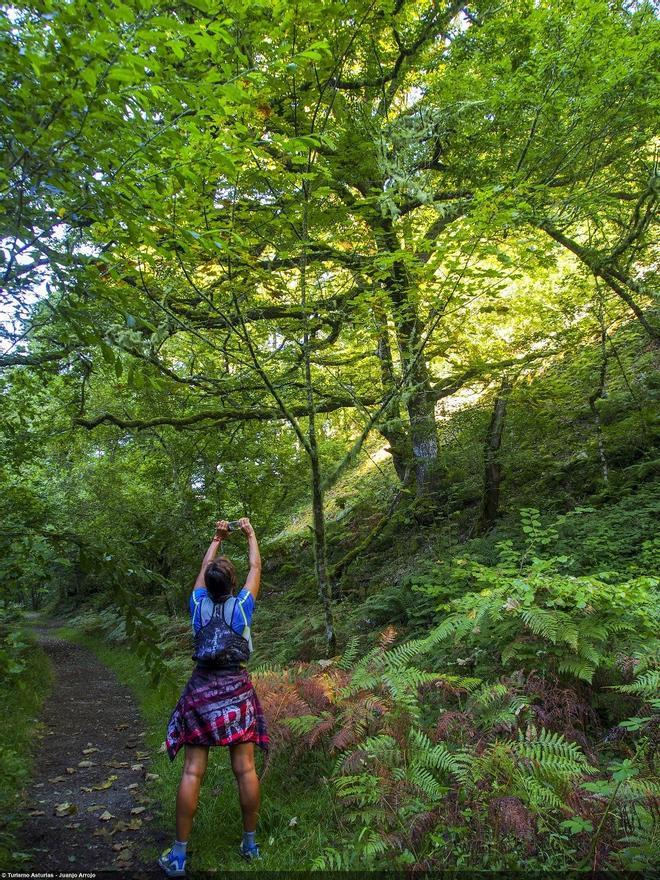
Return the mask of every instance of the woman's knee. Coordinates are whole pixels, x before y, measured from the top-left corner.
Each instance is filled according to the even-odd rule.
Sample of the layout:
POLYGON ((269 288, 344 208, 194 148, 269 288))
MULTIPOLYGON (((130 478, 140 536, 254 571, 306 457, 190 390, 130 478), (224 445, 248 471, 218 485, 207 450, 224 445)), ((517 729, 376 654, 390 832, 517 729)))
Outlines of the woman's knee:
POLYGON ((183 777, 187 779, 201 782, 203 780, 205 773, 205 768, 199 765, 195 764, 188 765, 186 764, 183 769, 183 777))
POLYGON ((256 772, 253 750, 247 750, 234 751, 231 756, 232 771, 237 778, 243 777, 256 772))
POLYGON ((243 778, 252 774, 256 774, 256 770, 254 761, 246 760, 240 760, 232 764, 232 769, 236 778, 243 778))
POLYGON ((254 743, 237 743, 234 745, 230 746, 231 762, 231 767, 236 777, 245 776, 250 773, 256 772, 254 761, 254 743))
POLYGON ((208 760, 208 752, 204 750, 197 751, 187 750, 184 763, 183 771, 183 775, 187 777, 191 777, 202 780, 206 771, 208 760))

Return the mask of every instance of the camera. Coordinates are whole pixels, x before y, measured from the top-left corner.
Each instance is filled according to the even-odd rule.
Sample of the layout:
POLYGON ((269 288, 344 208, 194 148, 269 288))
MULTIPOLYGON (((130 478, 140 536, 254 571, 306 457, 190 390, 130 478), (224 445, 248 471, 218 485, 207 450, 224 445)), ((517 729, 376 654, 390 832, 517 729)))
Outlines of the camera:
POLYGON ((235 531, 240 530, 240 521, 229 521, 228 524, 228 530, 231 531, 235 531))

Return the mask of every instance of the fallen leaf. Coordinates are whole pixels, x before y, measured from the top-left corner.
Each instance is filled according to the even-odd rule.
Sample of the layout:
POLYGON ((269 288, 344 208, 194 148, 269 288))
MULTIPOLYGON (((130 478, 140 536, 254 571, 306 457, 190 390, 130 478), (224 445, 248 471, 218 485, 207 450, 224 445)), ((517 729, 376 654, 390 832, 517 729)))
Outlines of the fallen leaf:
POLYGON ((150 754, 149 752, 141 751, 136 751, 136 757, 141 760, 147 758, 149 758, 150 754))
POLYGON ((142 825, 142 820, 136 817, 127 822, 123 820, 118 820, 109 833, 112 835, 118 832, 129 831, 136 831, 140 829, 142 825))
POLYGON ((144 768, 142 764, 134 764, 129 768, 133 771, 142 771, 144 768))
POLYGON ((67 774, 71 775, 76 773, 77 771, 75 768, 71 767, 67 767, 66 770, 67 774))
POLYGON ((64 826, 68 829, 77 829, 81 826, 79 822, 77 823, 69 823, 64 826))
POLYGON ((145 777, 146 782, 147 781, 152 781, 160 778, 159 774, 153 773, 147 773, 145 777))
POLYGON ((133 857, 132 853, 129 849, 125 849, 120 852, 117 856, 115 860, 117 862, 125 863, 130 861, 133 857))
POLYGON ((95 762, 88 760, 83 760, 78 763, 78 767, 83 768, 88 768, 94 766, 95 766, 95 762))
POLYGON ((82 754, 86 755, 91 754, 95 752, 99 752, 100 750, 99 749, 95 747, 90 747, 92 748, 86 748, 82 750, 82 754))
POLYGON ((59 804, 55 804, 54 809, 54 813, 58 816, 62 816, 71 815, 77 812, 77 808, 76 805, 70 802, 64 802, 59 804))
POLYGON ((126 768, 130 766, 129 762, 125 761, 118 761, 112 760, 114 761, 109 761, 105 762, 105 766, 117 769, 120 768, 126 768))
POLYGON ((92 805, 87 807, 87 812, 93 812, 99 810, 105 810, 107 806, 100 804, 94 804, 92 805))
POLYGON ((292 817, 288 823, 289 827, 295 827, 298 823, 298 818, 296 817, 292 817))
POLYGON ((110 775, 107 779, 102 782, 92 786, 92 790, 106 790, 110 788, 114 782, 118 779, 118 775, 110 775))
POLYGON ((120 851, 124 849, 129 848, 131 845, 130 841, 122 841, 124 842, 120 842, 113 844, 112 848, 116 851, 120 851))
POLYGON ((123 730, 128 728, 130 724, 126 723, 122 723, 120 724, 115 726, 114 730, 123 730))
POLYGON ((56 777, 52 777, 48 778, 48 781, 53 784, 66 781, 66 777, 64 776, 54 776, 56 777))
POLYGON ((102 821, 108 821, 116 817, 112 814, 107 810, 105 810, 98 818, 102 821))
POLYGON ((138 783, 132 783, 125 787, 128 790, 132 790, 140 788, 138 783))
POLYGON ((132 808, 130 811, 131 815, 138 815, 146 811, 146 807, 142 806, 137 806, 139 807, 132 808))
POLYGON ((29 818, 30 817, 44 816, 45 815, 45 811, 41 810, 33 810, 28 813, 29 818))
POLYGON ((158 750, 161 753, 163 753, 167 751, 166 743, 167 742, 163 741, 160 746, 158 750))
POLYGON ((86 793, 90 793, 93 791, 92 787, 86 786, 81 786, 80 791, 86 793))

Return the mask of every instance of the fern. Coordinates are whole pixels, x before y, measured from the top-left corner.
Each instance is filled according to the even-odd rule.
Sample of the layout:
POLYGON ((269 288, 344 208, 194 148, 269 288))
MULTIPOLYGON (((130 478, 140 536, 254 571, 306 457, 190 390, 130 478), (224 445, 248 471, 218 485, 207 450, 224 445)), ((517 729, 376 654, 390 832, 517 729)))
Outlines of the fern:
POLYGON ((655 669, 642 673, 637 676, 632 684, 615 686, 616 690, 622 693, 637 695, 647 699, 656 699, 660 694, 660 669, 655 669))
POLYGON ((573 659, 569 658, 565 658, 559 662, 557 667, 559 672, 568 673, 574 677, 587 682, 591 684, 595 671, 595 667, 591 664, 577 658, 573 659))
POLYGON ((409 770, 406 778, 432 801, 436 801, 443 797, 447 792, 447 788, 440 785, 428 768, 415 763, 409 770))
POLYGON ((336 664, 337 668, 344 670, 348 670, 354 662, 358 655, 360 640, 358 636, 352 636, 349 640, 340 659, 336 664))
POLYGON ((410 733, 410 741, 414 763, 423 767, 435 769, 459 777, 464 773, 465 766, 447 748, 443 743, 434 744, 423 731, 413 728, 410 733))
POLYGON ((324 718, 314 715, 301 715, 303 716, 292 717, 284 719, 283 723, 289 727, 296 736, 302 736, 310 732, 317 727, 324 718))

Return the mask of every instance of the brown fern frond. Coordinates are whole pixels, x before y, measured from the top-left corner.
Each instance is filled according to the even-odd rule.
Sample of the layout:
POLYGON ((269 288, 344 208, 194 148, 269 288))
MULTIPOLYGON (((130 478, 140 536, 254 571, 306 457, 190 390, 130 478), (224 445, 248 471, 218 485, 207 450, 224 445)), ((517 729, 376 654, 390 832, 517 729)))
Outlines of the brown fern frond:
POLYGON ((396 628, 392 625, 388 625, 379 635, 378 642, 381 648, 385 649, 392 645, 396 638, 398 633, 396 628))
POLYGON ((410 825, 410 832, 409 836, 411 848, 414 850, 418 848, 422 841, 429 831, 437 825, 440 818, 440 811, 436 808, 414 816, 410 825))
POLYGON ((457 732, 462 734, 462 738, 473 739, 475 735, 475 730, 472 717, 469 713, 454 711, 446 711, 439 717, 431 738, 436 742, 442 741, 449 738, 452 734, 457 732))
POLYGON ((299 679, 296 684, 296 688, 298 692, 307 704, 315 711, 322 711, 327 709, 331 706, 331 701, 328 695, 328 687, 324 676, 316 676, 312 677, 299 679))
POLYGON ((356 742, 359 737, 357 737, 351 725, 347 724, 344 724, 331 740, 329 749, 341 751, 345 749, 356 742))
POLYGON ((510 834, 529 842, 535 838, 535 818, 519 798, 508 796, 495 798, 489 803, 489 820, 498 837, 510 834))
POLYGON ((342 763, 342 769, 345 773, 350 774, 363 771, 368 761, 368 755, 366 751, 360 749, 356 749, 348 754, 342 763))
POLYGON ((336 722, 335 718, 331 718, 324 720, 316 727, 308 733, 305 739, 305 744, 311 747, 317 743, 319 739, 332 730, 336 722))

